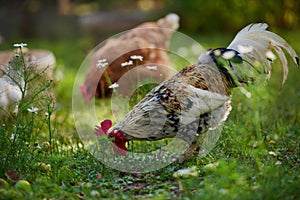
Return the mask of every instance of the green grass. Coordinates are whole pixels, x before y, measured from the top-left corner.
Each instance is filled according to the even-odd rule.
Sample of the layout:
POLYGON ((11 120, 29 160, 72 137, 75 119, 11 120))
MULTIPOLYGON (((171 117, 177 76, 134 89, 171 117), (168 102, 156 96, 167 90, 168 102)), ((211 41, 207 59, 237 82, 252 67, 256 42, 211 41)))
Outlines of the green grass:
MULTIPOLYGON (((38 141, 42 148, 34 153, 30 161, 10 167, 18 170, 21 179, 27 179, 31 185, 31 189, 23 191, 14 187, 14 183, 8 181, 4 174, 5 171, 1 171, 0 177, 9 182, 9 186, 0 186, 0 199, 101 199, 142 199, 282 199, 299 199, 300 171, 300 150, 299 146, 300 136, 300 91, 298 87, 299 83, 299 71, 291 63, 289 79, 281 89, 281 80, 282 71, 276 62, 271 79, 268 83, 261 83, 247 88, 252 94, 252 98, 246 98, 239 90, 235 90, 232 97, 232 111, 223 128, 222 134, 215 147, 204 159, 193 156, 182 164, 174 163, 157 171, 140 174, 128 174, 107 167, 85 150, 77 134, 72 117, 71 101, 73 82, 78 68, 92 44, 86 39, 79 39, 75 41, 62 41, 50 42, 42 40, 26 41, 30 47, 48 49, 55 53, 58 63, 58 69, 63 72, 64 78, 55 85, 55 89, 57 100, 57 108, 53 122, 53 146, 51 151, 46 147, 47 135, 42 134, 38 141), (174 178, 173 173, 180 169, 195 166, 200 174, 196 177, 174 178), (216 169, 207 170, 207 164, 218 162, 216 169), (44 167, 49 164, 51 168, 44 167)), ((199 36, 199 41, 207 47, 227 44, 231 37, 216 35, 211 42, 208 36, 199 36)), ((300 43, 297 39, 299 32, 299 31, 283 34, 292 43, 299 55, 300 43)), ((109 106, 109 100, 101 100, 96 102, 97 106, 109 106)), ((102 119, 109 117, 108 113, 97 112, 97 116, 102 119)), ((34 143, 29 143, 28 147, 33 147, 34 143)), ((9 46, 1 46, 2 50, 9 46)), ((140 145, 137 141, 134 145, 140 145)))

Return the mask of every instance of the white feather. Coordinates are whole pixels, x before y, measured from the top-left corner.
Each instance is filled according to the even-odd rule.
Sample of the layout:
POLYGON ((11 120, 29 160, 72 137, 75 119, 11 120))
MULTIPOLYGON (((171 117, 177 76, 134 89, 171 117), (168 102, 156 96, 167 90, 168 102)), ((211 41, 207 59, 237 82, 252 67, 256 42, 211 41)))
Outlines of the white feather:
POLYGON ((283 79, 282 84, 284 84, 287 78, 288 72, 288 63, 284 51, 281 49, 285 49, 292 58, 295 63, 299 66, 299 60, 296 53, 292 47, 282 38, 278 35, 272 32, 266 30, 268 27, 268 25, 264 23, 259 23, 255 24, 251 24, 247 26, 239 32, 234 39, 227 48, 233 49, 239 51, 239 47, 242 45, 245 46, 249 46, 253 48, 253 51, 242 55, 244 59, 249 60, 253 62, 259 62, 263 66, 267 66, 267 72, 271 71, 271 66, 267 57, 267 52, 275 50, 278 56, 281 61, 284 73, 283 74, 283 79))
POLYGON ((179 17, 178 15, 174 13, 171 13, 166 16, 166 21, 171 24, 172 24, 172 29, 177 30, 179 27, 179 17))
POLYGON ((177 30, 179 27, 179 19, 180 19, 178 15, 174 13, 169 13, 171 14, 168 14, 165 18, 159 19, 157 23, 161 26, 165 28, 170 28, 174 30, 177 30))
POLYGON ((190 85, 186 85, 186 90, 190 90, 191 91, 187 94, 192 94, 194 95, 188 97, 191 102, 193 102, 193 104, 192 108, 184 109, 181 111, 180 120, 182 124, 188 124, 192 122, 198 117, 202 114, 207 113, 209 113, 218 108, 227 102, 230 101, 230 97, 216 93, 194 87, 190 85))

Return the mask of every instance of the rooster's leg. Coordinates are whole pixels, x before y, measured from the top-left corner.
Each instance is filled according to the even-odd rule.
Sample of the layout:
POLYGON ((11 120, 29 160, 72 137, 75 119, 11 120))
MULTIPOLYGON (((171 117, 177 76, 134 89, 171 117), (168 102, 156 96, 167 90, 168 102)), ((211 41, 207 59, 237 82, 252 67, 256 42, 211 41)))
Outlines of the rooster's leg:
POLYGON ((178 158, 178 162, 181 163, 183 163, 187 158, 191 157, 192 154, 197 155, 199 154, 199 150, 200 146, 199 141, 200 135, 197 135, 194 140, 190 145, 188 149, 183 153, 183 155, 178 158))

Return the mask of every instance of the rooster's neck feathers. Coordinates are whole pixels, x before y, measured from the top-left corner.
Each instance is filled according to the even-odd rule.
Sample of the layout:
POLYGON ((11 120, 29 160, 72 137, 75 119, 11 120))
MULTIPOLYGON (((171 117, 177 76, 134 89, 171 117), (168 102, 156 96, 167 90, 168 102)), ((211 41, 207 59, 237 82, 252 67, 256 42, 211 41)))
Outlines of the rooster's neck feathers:
POLYGON ((219 73, 219 69, 209 65, 205 64, 198 64, 194 65, 191 65, 186 67, 179 72, 177 76, 184 80, 188 84, 193 86, 193 87, 225 95, 230 95, 230 89, 231 83, 227 80, 225 75, 223 73, 219 73))

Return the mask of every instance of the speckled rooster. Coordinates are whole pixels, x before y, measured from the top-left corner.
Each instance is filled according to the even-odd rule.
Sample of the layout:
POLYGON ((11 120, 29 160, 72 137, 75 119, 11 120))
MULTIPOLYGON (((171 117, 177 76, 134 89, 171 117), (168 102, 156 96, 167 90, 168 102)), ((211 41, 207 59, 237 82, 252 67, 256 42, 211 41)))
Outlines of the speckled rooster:
POLYGON ((285 82, 288 74, 288 63, 285 54, 282 50, 286 50, 296 64, 299 65, 299 60, 293 48, 282 38, 276 34, 266 30, 268 25, 264 23, 255 23, 247 26, 239 32, 231 43, 227 48, 222 48, 210 49, 200 55, 198 63, 186 67, 172 77, 151 90, 123 119, 113 127, 110 120, 103 121, 100 126, 96 127, 96 135, 106 134, 113 138, 115 154, 125 155, 127 151, 126 142, 133 140, 157 140, 176 136, 190 143, 195 140, 196 134, 201 134, 207 131, 215 128, 226 119, 231 109, 230 102, 231 94, 231 90, 236 87, 242 88, 245 85, 253 83, 260 74, 270 75, 272 61, 276 58, 275 51, 281 61, 283 69, 283 83, 285 82))

